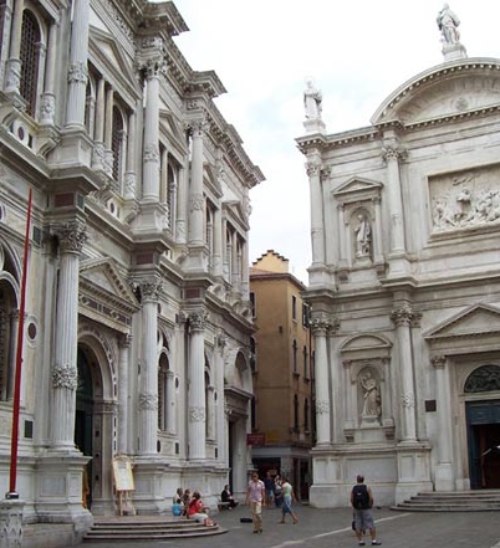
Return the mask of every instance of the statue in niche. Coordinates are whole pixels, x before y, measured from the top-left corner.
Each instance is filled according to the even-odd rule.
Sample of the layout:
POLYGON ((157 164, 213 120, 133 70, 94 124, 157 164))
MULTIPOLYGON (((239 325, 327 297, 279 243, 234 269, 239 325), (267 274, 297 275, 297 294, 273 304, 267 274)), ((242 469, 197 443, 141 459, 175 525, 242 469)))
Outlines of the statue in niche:
POLYGON ((460 22, 458 18, 450 8, 448 4, 445 3, 437 18, 438 27, 442 34, 442 38, 445 45, 451 45, 458 44, 460 36, 458 29, 460 22))
POLYGON ((321 91, 317 90, 314 85, 312 79, 308 79, 306 82, 306 88, 303 95, 306 119, 315 120, 321 118, 322 106, 322 95, 321 91))
POLYGON ((358 218, 358 224, 355 228, 354 231, 356 238, 356 257, 361 258, 366 257, 370 257, 371 253, 371 238, 372 232, 370 223, 363 214, 359 214, 357 218, 358 218))
POLYGON ((360 381, 363 392, 363 398, 364 400, 362 412, 362 417, 380 417, 381 413, 381 401, 378 383, 370 371, 367 371, 364 376, 361 377, 360 381))

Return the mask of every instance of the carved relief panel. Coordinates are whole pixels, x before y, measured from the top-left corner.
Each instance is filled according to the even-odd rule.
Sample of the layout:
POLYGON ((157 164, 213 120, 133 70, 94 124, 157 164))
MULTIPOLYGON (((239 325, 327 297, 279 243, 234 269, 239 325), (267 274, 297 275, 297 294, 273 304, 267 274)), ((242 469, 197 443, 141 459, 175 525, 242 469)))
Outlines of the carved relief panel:
POLYGON ((500 224, 500 165, 491 165, 468 170, 435 176, 429 178, 429 193, 431 206, 432 224, 432 234, 461 230, 475 229, 500 224))

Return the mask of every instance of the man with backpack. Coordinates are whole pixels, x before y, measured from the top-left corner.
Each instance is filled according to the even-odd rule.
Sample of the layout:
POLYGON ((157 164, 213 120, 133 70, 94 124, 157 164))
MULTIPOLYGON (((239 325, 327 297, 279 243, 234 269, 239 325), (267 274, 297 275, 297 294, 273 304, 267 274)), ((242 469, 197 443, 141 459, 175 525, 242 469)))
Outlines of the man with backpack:
POLYGON ((357 484, 352 488, 351 495, 351 504, 354 511, 355 530, 359 545, 364 547, 363 532, 369 530, 371 537, 371 546, 379 546, 383 544, 376 539, 376 530, 372 513, 373 499, 371 488, 364 484, 364 475, 357 475, 357 484))

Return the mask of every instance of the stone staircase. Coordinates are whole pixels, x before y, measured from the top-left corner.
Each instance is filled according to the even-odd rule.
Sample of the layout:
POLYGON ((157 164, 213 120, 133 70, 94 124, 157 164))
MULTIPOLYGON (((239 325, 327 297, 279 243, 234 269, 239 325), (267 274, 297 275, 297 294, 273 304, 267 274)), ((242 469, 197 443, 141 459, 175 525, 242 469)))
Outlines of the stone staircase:
POLYGON ((156 516, 124 516, 120 517, 95 518, 93 527, 83 536, 84 542, 114 542, 160 540, 164 540, 210 536, 224 533, 228 531, 218 525, 207 527, 190 519, 156 516))
POLYGON ((392 510, 422 512, 473 512, 500 511, 500 490, 483 490, 460 492, 423 492, 395 506, 391 507, 392 510))

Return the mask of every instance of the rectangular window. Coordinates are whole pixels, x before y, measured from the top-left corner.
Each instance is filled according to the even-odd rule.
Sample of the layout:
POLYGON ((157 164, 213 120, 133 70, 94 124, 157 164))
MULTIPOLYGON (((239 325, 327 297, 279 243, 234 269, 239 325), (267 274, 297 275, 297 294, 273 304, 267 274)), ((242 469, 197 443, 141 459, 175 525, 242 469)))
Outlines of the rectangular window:
POLYGON ((256 318, 256 297, 254 292, 250 292, 249 297, 251 305, 252 317, 252 318, 256 318))
POLYGON ((309 306, 306 304, 302 304, 302 323, 303 327, 308 328, 309 326, 309 306))
POLYGON ((295 320, 297 319, 297 300, 296 296, 292 296, 292 319, 295 320))

